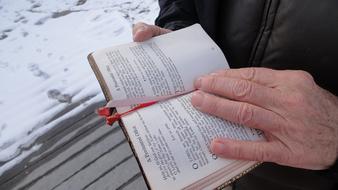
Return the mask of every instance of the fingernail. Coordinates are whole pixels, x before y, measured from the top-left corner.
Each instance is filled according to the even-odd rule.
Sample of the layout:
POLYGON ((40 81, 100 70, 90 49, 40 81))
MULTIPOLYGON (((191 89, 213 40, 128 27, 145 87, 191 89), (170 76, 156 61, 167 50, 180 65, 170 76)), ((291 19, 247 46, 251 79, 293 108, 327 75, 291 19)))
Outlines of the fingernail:
POLYGON ((215 154, 221 154, 225 151, 225 147, 224 143, 221 142, 216 140, 217 141, 212 141, 211 146, 211 151, 215 154))
POLYGON ((196 91, 198 92, 194 92, 192 96, 191 102, 193 106, 199 109, 203 103, 204 96, 202 92, 196 91))
POLYGON ((196 89, 199 89, 201 87, 202 79, 200 76, 196 81, 195 79, 194 85, 196 89))

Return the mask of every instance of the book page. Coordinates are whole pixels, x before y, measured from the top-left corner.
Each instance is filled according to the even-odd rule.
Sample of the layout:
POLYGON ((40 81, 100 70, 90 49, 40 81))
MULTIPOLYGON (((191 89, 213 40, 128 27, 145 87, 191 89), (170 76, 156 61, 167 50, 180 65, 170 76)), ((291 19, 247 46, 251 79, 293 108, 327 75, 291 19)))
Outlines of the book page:
POLYGON ((157 100, 186 93, 193 90, 193 82, 197 77, 222 69, 229 68, 226 60, 221 50, 204 31, 198 23, 194 25, 174 32, 155 37, 145 42, 137 43, 131 43, 94 52, 92 55, 97 65, 99 71, 108 88, 109 100, 111 100, 108 106, 115 107, 121 107, 144 102, 157 100))
POLYGON ((249 140, 264 140, 263 134, 258 130, 244 127, 201 112, 197 110, 191 105, 190 101, 192 93, 165 101, 159 103, 130 114, 122 118, 123 122, 143 168, 145 174, 152 189, 163 189, 163 187, 168 187, 168 189, 180 189, 189 185, 213 173, 234 162, 233 160, 222 159, 211 153, 209 148, 211 140, 217 137, 225 137, 234 139, 249 140))

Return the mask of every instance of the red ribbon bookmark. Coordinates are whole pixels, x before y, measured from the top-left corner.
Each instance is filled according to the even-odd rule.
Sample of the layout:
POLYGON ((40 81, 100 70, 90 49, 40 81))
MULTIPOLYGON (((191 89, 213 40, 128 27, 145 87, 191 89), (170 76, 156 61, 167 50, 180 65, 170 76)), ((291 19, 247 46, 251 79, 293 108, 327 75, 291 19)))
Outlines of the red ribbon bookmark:
POLYGON ((152 101, 154 102, 149 102, 140 104, 137 106, 125 112, 121 113, 116 113, 110 116, 106 116, 106 121, 107 125, 111 125, 115 122, 119 120, 123 116, 130 113, 142 108, 150 106, 158 102, 156 101, 152 101))
POLYGON ((99 116, 108 117, 112 115, 112 109, 108 107, 100 107, 102 108, 98 108, 96 111, 96 112, 99 116))

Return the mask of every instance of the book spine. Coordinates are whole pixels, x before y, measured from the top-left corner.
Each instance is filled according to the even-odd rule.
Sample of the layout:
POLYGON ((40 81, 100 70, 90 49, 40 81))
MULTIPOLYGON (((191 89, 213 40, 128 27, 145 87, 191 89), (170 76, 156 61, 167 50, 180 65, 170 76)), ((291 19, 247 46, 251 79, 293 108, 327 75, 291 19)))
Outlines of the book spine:
POLYGON ((105 97, 106 101, 108 102, 113 99, 112 98, 111 94, 109 93, 109 89, 103 78, 102 74, 101 74, 97 65, 93 57, 92 53, 90 54, 89 54, 87 58, 90 65, 92 69, 93 70, 96 77, 99 82, 101 88, 105 97))

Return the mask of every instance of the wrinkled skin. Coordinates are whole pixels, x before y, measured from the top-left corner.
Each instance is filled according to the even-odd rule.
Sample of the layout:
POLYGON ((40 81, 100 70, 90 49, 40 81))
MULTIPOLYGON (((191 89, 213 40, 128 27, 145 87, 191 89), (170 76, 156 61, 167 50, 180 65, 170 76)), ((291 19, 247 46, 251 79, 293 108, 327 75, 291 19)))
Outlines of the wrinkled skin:
MULTIPOLYGON (((338 151, 338 97, 319 87, 309 73, 302 71, 293 71, 289 70, 281 71, 263 68, 245 68, 241 69, 229 69, 220 71, 201 77, 194 82, 197 90, 192 97, 192 104, 200 111, 253 128, 263 130, 267 141, 261 142, 241 141, 222 138, 212 140, 211 149, 215 154, 225 158, 270 162, 293 167, 317 170, 326 169, 336 162, 338 151)), ((142 23, 134 25, 133 34, 134 41, 144 41, 152 37, 170 32, 170 30, 142 23)))
POLYGON ((246 68, 244 69, 232 69, 220 71, 207 76, 202 77, 195 82, 195 87, 200 90, 192 96, 192 104, 198 109, 204 112, 250 127, 264 131, 267 142, 255 142, 239 141, 227 139, 215 139, 210 146, 213 152, 223 157, 229 158, 249 160, 266 161, 294 167, 310 169, 323 169, 327 168, 333 164, 337 158, 338 142, 338 101, 336 97, 318 86, 316 84, 310 74, 303 71, 280 71, 262 68, 246 68))

